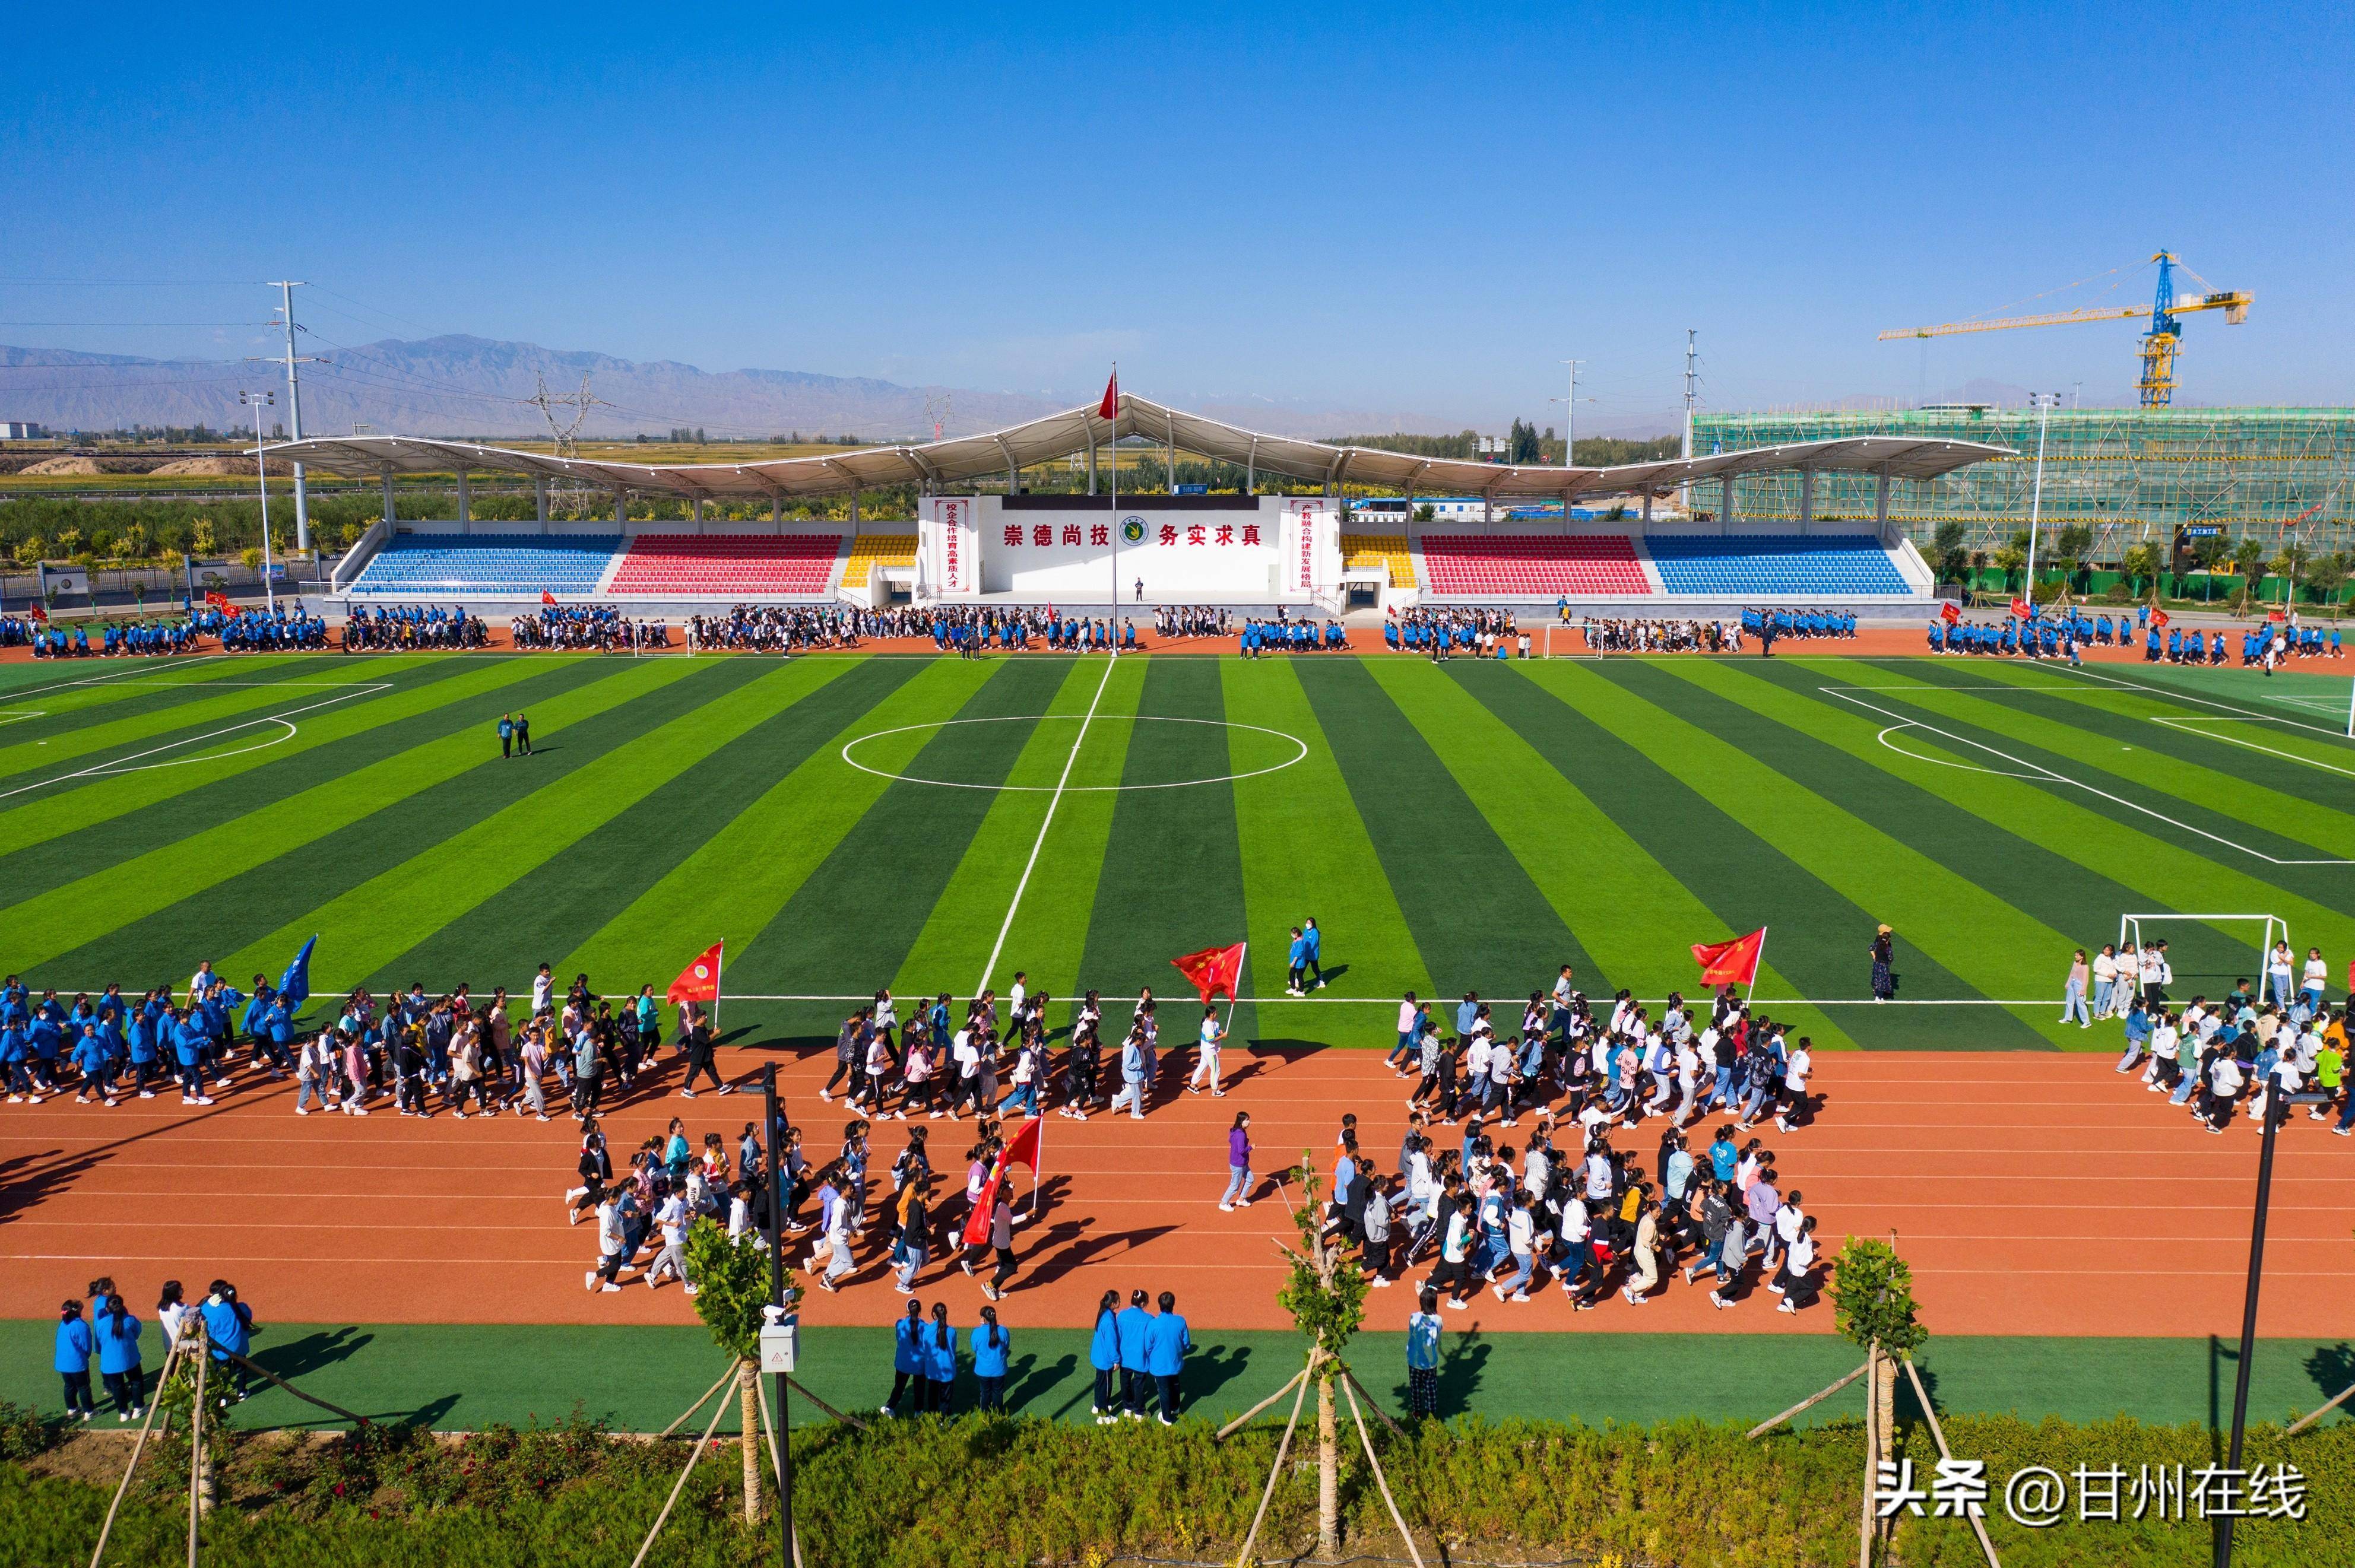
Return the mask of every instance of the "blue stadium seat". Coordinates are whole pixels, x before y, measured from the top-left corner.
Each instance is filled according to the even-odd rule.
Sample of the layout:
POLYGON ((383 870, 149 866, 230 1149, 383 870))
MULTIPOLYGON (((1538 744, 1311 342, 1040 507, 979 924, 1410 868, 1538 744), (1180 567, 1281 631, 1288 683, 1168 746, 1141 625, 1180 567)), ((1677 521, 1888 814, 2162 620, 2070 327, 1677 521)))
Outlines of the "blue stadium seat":
POLYGON ((400 535, 371 559, 351 588, 356 593, 430 599, 455 595, 536 598, 543 591, 574 599, 593 593, 612 558, 625 544, 621 535, 469 536, 437 535, 400 535))
POLYGON ((1872 535, 1649 535, 1646 540, 1667 593, 1737 599, 1764 596, 1904 596, 1912 591, 1889 554, 1872 535))

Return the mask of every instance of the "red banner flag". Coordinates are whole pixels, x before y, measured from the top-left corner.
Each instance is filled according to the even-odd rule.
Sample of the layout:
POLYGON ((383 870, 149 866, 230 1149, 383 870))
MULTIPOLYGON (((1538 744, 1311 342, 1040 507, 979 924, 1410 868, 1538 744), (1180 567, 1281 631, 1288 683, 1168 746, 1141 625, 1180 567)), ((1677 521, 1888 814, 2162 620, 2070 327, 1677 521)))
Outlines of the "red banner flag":
POLYGON ((1173 959, 1172 962, 1196 989, 1204 1005, 1209 1005, 1214 995, 1222 992, 1231 1001, 1235 1000, 1246 944, 1239 942, 1230 947, 1210 948, 1173 959))
POLYGON ((540 595, 540 603, 545 606, 555 606, 558 601, 550 591, 543 589, 540 595))
POLYGON ((692 1001, 717 1001, 719 995, 724 941, 713 944, 687 966, 668 988, 667 1000, 673 1002, 692 1001))
POLYGON ((2162 609, 2153 610, 2150 619, 2150 624, 2155 628, 2163 630, 2169 623, 2169 613, 2162 609))
POLYGON ((1703 982, 1710 986, 1754 984, 1766 928, 1763 927, 1751 934, 1719 943, 1692 945, 1691 953, 1701 968, 1703 982))
POLYGON ((48 622, 49 617, 46 608, 41 604, 37 602, 28 605, 28 611, 34 619, 45 624, 48 622))
POLYGON ((1108 421, 1116 419, 1118 412, 1117 372, 1115 367, 1110 377, 1098 410, 1099 417, 1108 421))
POLYGON ((998 1160, 1001 1169, 1018 1163, 1025 1165, 1036 1174, 1039 1170, 1042 1141, 1043 1118, 1034 1117, 1025 1123, 1007 1142, 998 1160))
POLYGON ((1940 613, 1942 620, 1951 627, 1961 620, 1961 613, 1958 607, 1951 601, 1941 604, 1940 613))
POLYGON ((226 613, 232 611, 234 606, 225 594, 216 590, 208 590, 205 595, 205 602, 209 606, 226 613))
POLYGON ((969 1213, 961 1235, 961 1245, 967 1247, 986 1245, 990 1239, 991 1219, 1001 1189, 1006 1167, 1002 1160, 994 1166, 969 1213))
POLYGON ((2286 619, 2286 613, 2281 609, 2275 609, 2268 612, 2267 619, 2268 622, 2284 622, 2286 619))
POLYGON ((2010 612, 2014 617, 2023 620, 2030 619, 2033 613, 2032 607, 2025 600, 2016 597, 2010 603, 2010 612))
POLYGON ((1018 1162, 1030 1169, 1034 1181, 1034 1196, 1041 1150, 1043 1120, 1033 1117, 1019 1128, 998 1155, 962 1231, 961 1245, 970 1247, 987 1245, 990 1238, 990 1220, 1007 1171, 1018 1162))

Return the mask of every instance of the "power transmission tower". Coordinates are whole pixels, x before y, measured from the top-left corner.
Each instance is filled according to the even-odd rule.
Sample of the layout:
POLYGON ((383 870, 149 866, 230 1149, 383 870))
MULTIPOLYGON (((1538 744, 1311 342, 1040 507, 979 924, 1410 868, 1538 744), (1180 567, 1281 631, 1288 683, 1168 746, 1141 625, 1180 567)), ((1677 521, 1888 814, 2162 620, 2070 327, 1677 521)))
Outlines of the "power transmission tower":
POLYGON ((954 392, 937 395, 926 394, 924 418, 932 427, 932 440, 937 442, 943 439, 945 423, 949 418, 953 408, 954 392))
MULTIPOLYGON (((270 284, 282 291, 282 322, 285 335, 285 350, 282 359, 288 385, 290 440, 303 440, 301 405, 297 366, 304 363, 332 363, 315 356, 303 356, 295 354, 297 323, 293 319, 291 288, 305 285, 299 281, 279 281, 270 284)), ((298 460, 293 465, 297 551, 309 549, 306 482, 304 465, 298 460)), ((249 362, 272 362, 270 356, 246 356, 249 362)))
POLYGON ((544 376, 536 376, 537 388, 535 396, 526 401, 539 408, 549 426, 558 455, 567 457, 577 455, 577 434, 591 408, 600 402, 591 393, 591 377, 585 374, 580 390, 573 394, 551 395, 545 384, 544 376), (559 425, 553 409, 559 405, 572 408, 574 412, 569 421, 559 425))

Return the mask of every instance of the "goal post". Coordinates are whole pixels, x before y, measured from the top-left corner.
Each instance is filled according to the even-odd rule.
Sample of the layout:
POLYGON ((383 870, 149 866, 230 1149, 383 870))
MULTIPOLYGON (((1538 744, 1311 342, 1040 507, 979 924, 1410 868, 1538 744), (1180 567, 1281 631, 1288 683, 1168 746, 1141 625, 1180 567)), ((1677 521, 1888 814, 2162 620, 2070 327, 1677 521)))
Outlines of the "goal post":
POLYGON ((2167 942, 2169 965, 2175 977, 2174 993, 2187 999, 2194 993, 2220 994, 2240 980, 2248 980, 2258 995, 2264 994, 2266 958, 2276 942, 2289 941, 2289 927, 2285 917, 2261 913, 2181 914, 2169 912, 2123 913, 2117 943, 2122 950, 2129 942, 2139 949, 2150 942, 2167 942))
POLYGON ((1541 657, 1546 659, 1565 658, 1598 659, 1605 656, 1604 652, 1592 644, 1582 626, 1574 622, 1563 622, 1557 620, 1547 623, 1543 629, 1541 657))

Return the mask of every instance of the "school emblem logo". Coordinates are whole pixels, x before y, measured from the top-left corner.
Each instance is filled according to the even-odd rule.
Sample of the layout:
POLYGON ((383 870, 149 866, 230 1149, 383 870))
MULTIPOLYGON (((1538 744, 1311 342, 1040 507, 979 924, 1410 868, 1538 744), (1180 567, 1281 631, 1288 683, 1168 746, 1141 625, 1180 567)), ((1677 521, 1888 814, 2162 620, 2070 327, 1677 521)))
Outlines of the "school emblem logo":
POLYGON ((709 966, 698 961, 694 968, 695 976, 699 980, 710 978, 709 966))
POLYGON ((1124 543, 1133 546, 1141 544, 1146 536, 1146 524, 1142 517, 1132 515, 1124 520, 1122 525, 1122 536, 1124 543))

